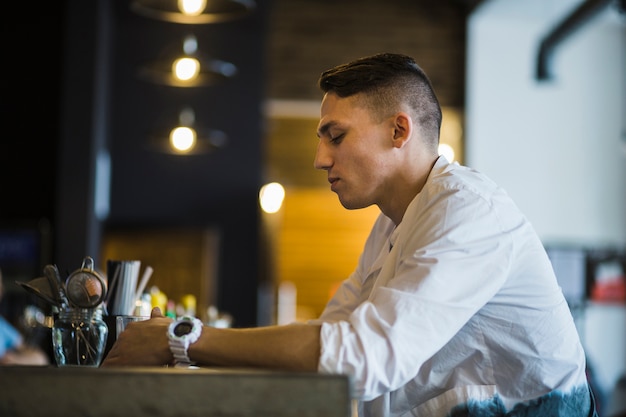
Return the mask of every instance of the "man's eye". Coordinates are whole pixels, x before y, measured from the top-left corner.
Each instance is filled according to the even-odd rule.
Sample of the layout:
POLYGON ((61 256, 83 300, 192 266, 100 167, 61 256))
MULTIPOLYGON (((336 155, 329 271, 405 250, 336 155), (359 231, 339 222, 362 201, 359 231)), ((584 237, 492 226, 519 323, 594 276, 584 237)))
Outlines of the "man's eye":
POLYGON ((344 134, 340 134, 336 136, 330 138, 330 142, 335 143, 341 141, 342 138, 343 140, 344 134))

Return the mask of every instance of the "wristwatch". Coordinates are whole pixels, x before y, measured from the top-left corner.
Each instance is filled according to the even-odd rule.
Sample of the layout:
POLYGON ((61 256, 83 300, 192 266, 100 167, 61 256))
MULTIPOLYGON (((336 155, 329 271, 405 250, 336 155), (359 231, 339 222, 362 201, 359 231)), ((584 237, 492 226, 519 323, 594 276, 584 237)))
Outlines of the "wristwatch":
POLYGON ((188 349, 190 345, 198 340, 202 332, 203 326, 202 321, 194 317, 184 316, 179 319, 171 323, 168 329, 169 346, 175 360, 176 366, 181 367, 193 365, 193 364, 188 355, 188 349))

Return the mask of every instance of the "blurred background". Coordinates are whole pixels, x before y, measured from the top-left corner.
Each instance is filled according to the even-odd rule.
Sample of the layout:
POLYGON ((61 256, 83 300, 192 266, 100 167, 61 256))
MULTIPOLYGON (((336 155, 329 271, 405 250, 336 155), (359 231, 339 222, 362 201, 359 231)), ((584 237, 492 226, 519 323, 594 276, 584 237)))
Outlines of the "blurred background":
POLYGON ((3 138, 0 142, 0 264, 6 286, 1 313, 18 318, 23 305, 37 302, 13 283, 41 276, 43 266, 54 262, 65 275, 80 267, 83 257, 92 256, 105 276, 107 260, 136 260, 155 269, 149 284, 175 302, 192 293, 197 301, 197 315, 206 321, 215 309, 228 315, 237 328, 307 319, 317 316, 339 282, 351 272, 378 211, 375 207, 357 211, 344 210, 328 187, 324 173, 313 168, 320 94, 315 83, 322 70, 379 51, 411 54, 430 76, 444 110, 441 153, 486 173, 507 190, 535 226, 550 255, 581 332, 604 415, 617 415, 621 406, 612 399, 626 367, 626 113, 626 2, 618 0, 344 0, 253 0, 198 2, 205 12, 181 9, 184 2, 161 0, 64 0, 29 4, 10 2, 2 6, 3 81, 0 96, 3 138), (170 137, 193 144, 189 151, 173 149, 170 137), (260 196, 277 198, 272 209, 261 204, 260 196))

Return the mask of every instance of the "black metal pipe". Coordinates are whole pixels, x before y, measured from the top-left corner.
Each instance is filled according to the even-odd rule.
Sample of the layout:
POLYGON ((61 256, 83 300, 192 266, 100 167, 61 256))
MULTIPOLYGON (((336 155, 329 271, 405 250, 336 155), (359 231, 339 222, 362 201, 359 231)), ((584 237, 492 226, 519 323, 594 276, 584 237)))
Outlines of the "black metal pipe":
POLYGON ((540 43, 537 59, 537 69, 536 76, 538 80, 547 80, 551 78, 549 70, 549 65, 556 46, 574 31, 578 29, 600 11, 615 0, 587 0, 582 3, 569 15, 564 19, 547 35, 543 39, 540 43))

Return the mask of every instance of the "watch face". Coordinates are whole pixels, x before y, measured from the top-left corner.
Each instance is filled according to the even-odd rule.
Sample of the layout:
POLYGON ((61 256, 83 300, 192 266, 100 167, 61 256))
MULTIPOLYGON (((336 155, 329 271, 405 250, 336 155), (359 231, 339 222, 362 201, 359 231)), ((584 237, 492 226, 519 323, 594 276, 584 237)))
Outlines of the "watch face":
POLYGON ((175 327, 173 331, 176 336, 182 336, 190 333, 194 325, 190 322, 182 322, 175 326, 175 327))

